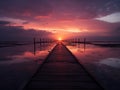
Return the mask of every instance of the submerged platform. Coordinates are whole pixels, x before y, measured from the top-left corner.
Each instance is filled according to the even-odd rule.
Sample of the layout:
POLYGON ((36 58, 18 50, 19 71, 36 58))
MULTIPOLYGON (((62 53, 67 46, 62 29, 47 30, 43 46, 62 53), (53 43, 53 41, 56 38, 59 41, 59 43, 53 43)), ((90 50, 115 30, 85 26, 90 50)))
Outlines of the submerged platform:
POLYGON ((61 43, 58 43, 53 49, 48 56, 44 62, 39 68, 37 72, 35 74, 27 84, 24 88, 24 90, 103 90, 103 89, 99 84, 85 69, 77 60, 72 54, 66 47, 66 46, 61 43))

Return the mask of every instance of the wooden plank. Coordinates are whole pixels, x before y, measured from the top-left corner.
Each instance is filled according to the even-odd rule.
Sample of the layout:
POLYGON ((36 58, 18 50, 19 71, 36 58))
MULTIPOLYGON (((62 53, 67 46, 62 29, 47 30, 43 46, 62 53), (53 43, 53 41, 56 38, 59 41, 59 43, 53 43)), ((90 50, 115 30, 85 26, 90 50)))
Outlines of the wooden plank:
POLYGON ((24 90, 42 90, 46 89, 51 90, 83 90, 103 90, 103 89, 97 82, 83 67, 72 54, 61 42, 59 45, 58 43, 48 56, 43 65, 39 68, 37 72, 28 83, 24 88, 24 90))

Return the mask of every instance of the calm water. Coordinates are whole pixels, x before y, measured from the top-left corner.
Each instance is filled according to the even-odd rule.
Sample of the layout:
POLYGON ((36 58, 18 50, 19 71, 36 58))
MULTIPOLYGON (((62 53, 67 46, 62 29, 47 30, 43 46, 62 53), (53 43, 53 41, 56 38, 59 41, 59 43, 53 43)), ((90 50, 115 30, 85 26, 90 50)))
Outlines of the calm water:
POLYGON ((70 50, 77 58, 82 65, 98 80, 105 89, 106 90, 120 90, 120 47, 115 48, 105 47, 101 47, 93 45, 86 44, 88 45, 80 44, 76 44, 72 43, 74 44, 67 44, 67 46, 70 50))
POLYGON ((38 67, 44 60, 51 50, 55 45, 54 43, 50 43, 46 44, 37 44, 36 46, 36 50, 34 50, 34 46, 32 45, 15 46, 13 47, 6 47, 0 48, 0 90, 17 90, 17 89, 22 87, 30 78, 37 69, 38 67))
MULTIPOLYGON (((55 45, 55 43, 47 44, 37 44, 36 46, 36 50, 34 50, 34 46, 32 45, 25 45, 21 46, 9 47, 0 48, 0 84, 1 82, 0 89, 3 90, 17 90, 18 88, 22 88, 22 87, 31 77, 35 71, 36 71, 40 64, 42 64, 42 63, 51 50, 55 45)), ((106 90, 120 90, 120 51, 120 47, 115 48, 109 47, 102 47, 86 44, 88 45, 80 44, 76 44, 72 43, 74 44, 67 44, 67 46, 70 50, 77 58, 82 65, 94 76, 105 89, 106 90)))

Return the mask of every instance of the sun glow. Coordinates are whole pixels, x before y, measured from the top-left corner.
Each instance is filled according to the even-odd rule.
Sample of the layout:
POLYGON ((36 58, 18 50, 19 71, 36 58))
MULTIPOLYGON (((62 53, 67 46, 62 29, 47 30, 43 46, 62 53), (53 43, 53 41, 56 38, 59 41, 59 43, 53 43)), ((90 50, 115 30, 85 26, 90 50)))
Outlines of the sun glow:
POLYGON ((60 37, 57 39, 60 41, 62 41, 62 38, 60 37))

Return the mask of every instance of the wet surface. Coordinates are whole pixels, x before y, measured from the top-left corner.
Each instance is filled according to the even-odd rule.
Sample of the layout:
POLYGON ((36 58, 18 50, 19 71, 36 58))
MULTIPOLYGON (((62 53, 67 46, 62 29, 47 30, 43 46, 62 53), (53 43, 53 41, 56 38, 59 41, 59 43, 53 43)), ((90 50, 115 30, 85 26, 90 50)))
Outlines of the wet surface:
MULTIPOLYGON (((5 90, 15 90, 23 86, 25 81, 26 83, 31 77, 38 67, 44 60, 46 57, 51 51, 51 50, 55 45, 56 44, 52 44, 48 43, 50 44, 37 44, 36 46, 36 50, 34 50, 34 46, 32 45, 25 45, 10 47, 4 47, 0 48, 0 89, 5 90)), ((106 90, 120 90, 120 86, 119 88, 120 82, 120 47, 105 47, 87 44, 86 45, 82 44, 77 44, 73 43, 75 44, 67 44, 67 46, 70 50, 77 58, 80 63, 97 79, 105 89, 106 90)), ((61 57, 57 57, 57 58, 59 61, 59 63, 64 63, 63 67, 68 65, 68 67, 74 67, 75 63, 70 57, 69 61, 68 59, 61 60, 61 57)), ((57 67, 61 66, 55 61, 57 60, 53 59, 52 58, 51 63, 48 61, 47 60, 48 66, 50 66, 52 69, 52 66, 57 65, 57 67)), ((67 74, 66 77, 64 78, 69 78, 69 80, 73 80, 67 74)), ((60 80, 62 79, 58 78, 59 76, 57 73, 56 78, 56 79, 60 80)), ((40 78, 45 80, 46 76, 42 77, 40 78)), ((79 81, 79 79, 78 78, 74 79, 79 81)), ((48 79, 52 79, 54 77, 50 76, 52 77, 48 79)), ((66 74, 67 73, 60 73, 62 74, 66 74)), ((64 69, 67 70, 67 69, 68 68, 64 69)), ((58 70, 60 69, 59 67, 58 70)))
POLYGON ((105 89, 106 90, 120 90, 120 85, 119 87, 120 83, 120 47, 103 47, 94 45, 86 44, 87 45, 81 44, 73 43, 71 44, 67 44, 67 46, 70 50, 77 58, 80 63, 97 79, 105 89))
POLYGON ((55 45, 55 43, 42 43, 40 44, 36 44, 36 49, 34 49, 34 45, 18 45, 10 47, 4 47, 0 48, 0 89, 3 90, 16 90, 21 87, 22 87, 23 84, 29 80, 31 76, 35 73, 37 69, 42 63, 51 50, 55 45))

